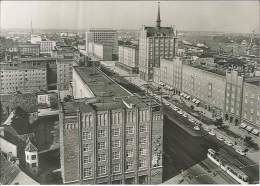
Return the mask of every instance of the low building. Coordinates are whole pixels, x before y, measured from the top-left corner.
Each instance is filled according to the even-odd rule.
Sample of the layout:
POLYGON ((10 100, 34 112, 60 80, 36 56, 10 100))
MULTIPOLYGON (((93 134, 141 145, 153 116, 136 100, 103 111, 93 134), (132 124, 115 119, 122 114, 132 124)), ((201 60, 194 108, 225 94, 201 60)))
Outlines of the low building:
POLYGON ((39 57, 40 55, 40 44, 21 44, 19 45, 18 46, 18 50, 20 57, 39 57))
POLYGON ((0 84, 0 94, 4 94, 18 92, 23 92, 23 93, 43 90, 47 90, 47 71, 46 66, 42 65, 36 66, 19 63, 12 63, 8 64, 0 64, 1 83, 0 84))
POLYGON ((73 76, 73 81, 74 97, 79 99, 77 99, 62 103, 60 113, 60 145, 61 167, 63 183, 90 184, 158 184, 162 183, 163 122, 163 116, 159 106, 154 100, 135 96, 120 86, 99 70, 91 67, 74 67, 73 76))
POLYGON ((40 54, 50 56, 52 56, 52 51, 55 49, 56 43, 55 41, 51 41, 47 40, 45 41, 41 41, 40 44, 40 54))
POLYGON ((260 126, 260 78, 258 77, 259 78, 254 78, 246 80, 243 86, 243 96, 242 115, 242 122, 259 130, 260 126))
POLYGON ((138 57, 139 53, 138 49, 138 45, 134 45, 134 44, 129 45, 123 44, 124 45, 119 45, 119 61, 115 64, 119 67, 131 73, 138 73, 138 62, 139 58, 138 57))

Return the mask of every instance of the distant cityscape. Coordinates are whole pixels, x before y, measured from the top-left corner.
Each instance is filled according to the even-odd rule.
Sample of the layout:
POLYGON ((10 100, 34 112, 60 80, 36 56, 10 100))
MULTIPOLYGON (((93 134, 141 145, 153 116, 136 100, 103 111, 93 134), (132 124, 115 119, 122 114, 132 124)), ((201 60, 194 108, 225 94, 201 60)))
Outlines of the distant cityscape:
POLYGON ((259 184, 259 139, 260 117, 260 35, 254 31, 248 34, 232 33, 185 31, 178 30, 178 26, 164 26, 162 20, 159 1, 154 25, 144 25, 138 30, 118 30, 111 28, 92 28, 85 30, 34 30, 32 21, 30 30, 20 29, 2 29, 0 33, 0 72, 1 76, 0 87, 0 149, 1 161, 0 184, 6 185, 43 184, 193 184, 259 184))

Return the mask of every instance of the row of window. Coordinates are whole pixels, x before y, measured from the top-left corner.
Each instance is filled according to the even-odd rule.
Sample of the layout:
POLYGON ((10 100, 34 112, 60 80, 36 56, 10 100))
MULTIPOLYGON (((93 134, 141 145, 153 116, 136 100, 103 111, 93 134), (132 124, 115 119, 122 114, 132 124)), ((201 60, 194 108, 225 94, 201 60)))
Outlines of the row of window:
MULTIPOLYGON (((92 138, 92 133, 89 131, 84 131, 83 133, 82 131, 82 136, 83 140, 91 140, 92 138)), ((116 137, 120 136, 120 128, 114 128, 111 130, 112 136, 112 137, 116 137)), ((99 129, 97 132, 97 137, 106 137, 106 130, 104 129, 99 129)), ((127 129, 125 130, 127 135, 130 134, 134 134, 134 128, 133 126, 129 126, 125 128, 127 129)), ((140 133, 146 132, 147 130, 146 126, 142 125, 140 125, 139 130, 140 133)))
MULTIPOLYGON (((97 169, 97 175, 100 176, 107 174, 107 167, 104 165, 100 166, 98 166, 97 169)), ((88 168, 84 168, 83 171, 84 177, 91 177, 93 174, 93 168, 91 167, 86 167, 88 168)), ((113 164, 112 167, 112 172, 115 173, 119 173, 120 171, 120 164, 113 164)), ((134 166, 133 168, 133 162, 126 162, 126 171, 130 171, 133 170, 134 166)), ((145 168, 146 166, 146 160, 139 160, 139 162, 138 167, 141 168, 145 168)))

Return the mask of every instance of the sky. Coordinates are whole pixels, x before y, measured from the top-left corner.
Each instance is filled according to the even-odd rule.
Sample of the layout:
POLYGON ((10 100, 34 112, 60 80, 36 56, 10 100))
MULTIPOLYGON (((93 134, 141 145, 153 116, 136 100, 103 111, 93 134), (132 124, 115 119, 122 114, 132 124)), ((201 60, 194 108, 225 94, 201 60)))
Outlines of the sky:
MULTIPOLYGON (((153 26, 155 23, 157 12, 157 1, 72 1, 16 1, 0 0, 1 6, 0 13, 0 23, 2 28, 30 28, 31 20, 34 29, 78 29, 101 28, 130 29, 139 29, 142 25, 153 26)), ((241 33, 248 33, 254 30, 259 34, 260 28, 260 5, 259 1, 240 1, 216 1, 160 1, 161 11, 162 26, 168 26, 175 25, 178 30, 211 31, 217 31, 241 33)))

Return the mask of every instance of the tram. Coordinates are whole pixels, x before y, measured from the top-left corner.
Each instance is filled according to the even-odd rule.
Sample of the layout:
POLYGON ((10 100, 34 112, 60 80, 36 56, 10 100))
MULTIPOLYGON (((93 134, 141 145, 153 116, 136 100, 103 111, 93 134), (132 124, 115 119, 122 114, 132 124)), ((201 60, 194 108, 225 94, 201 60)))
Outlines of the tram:
POLYGON ((212 149, 208 149, 207 157, 213 162, 217 165, 229 175, 239 183, 242 184, 249 184, 248 177, 245 173, 242 172, 239 168, 234 165, 230 165, 232 164, 228 163, 229 162, 231 162, 227 160, 222 157, 212 149))

